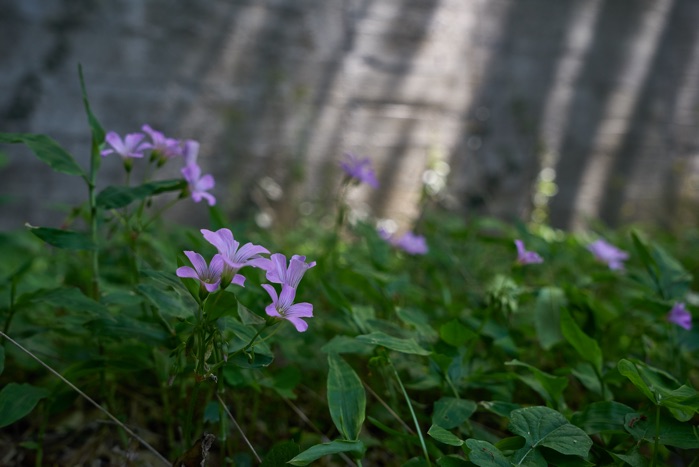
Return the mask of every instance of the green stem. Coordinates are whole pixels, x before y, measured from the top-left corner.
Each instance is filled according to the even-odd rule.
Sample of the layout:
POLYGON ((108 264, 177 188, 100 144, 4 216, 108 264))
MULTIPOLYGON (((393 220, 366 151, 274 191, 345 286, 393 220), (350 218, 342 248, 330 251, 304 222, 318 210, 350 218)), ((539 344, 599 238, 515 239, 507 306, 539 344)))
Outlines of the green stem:
MULTIPOLYGON (((10 295, 10 299, 8 309, 8 317, 5 322, 3 330, 3 333, 6 334, 9 332, 10 325, 13 318, 15 312, 15 308, 14 306, 15 302, 16 290, 16 281, 13 279, 11 283, 10 295)), ((0 341, 0 343, 4 345, 5 340, 3 337, 0 341)))
POLYGON ((425 441, 420 428, 416 415, 409 397, 406 390, 396 369, 391 360, 387 358, 388 362, 391 367, 406 401, 414 423, 421 445, 427 465, 428 467, 432 466, 430 460, 425 441))
POLYGON ((184 434, 184 438, 186 449, 193 445, 192 438, 192 433, 194 422, 194 412, 200 388, 202 383, 196 382, 193 389, 192 393, 190 397, 186 421, 185 419, 184 434))
POLYGON ((99 300, 99 252, 97 246, 98 241, 97 228, 97 211, 94 178, 93 169, 91 169, 91 175, 88 184, 89 197, 90 215, 90 236, 93 246, 91 253, 91 271, 92 275, 91 280, 91 297, 96 300, 99 300))
POLYGON ((656 406, 655 434, 654 443, 651 463, 651 467, 655 467, 657 459, 657 456, 659 448, 659 444, 660 422, 660 406, 656 404, 656 406))

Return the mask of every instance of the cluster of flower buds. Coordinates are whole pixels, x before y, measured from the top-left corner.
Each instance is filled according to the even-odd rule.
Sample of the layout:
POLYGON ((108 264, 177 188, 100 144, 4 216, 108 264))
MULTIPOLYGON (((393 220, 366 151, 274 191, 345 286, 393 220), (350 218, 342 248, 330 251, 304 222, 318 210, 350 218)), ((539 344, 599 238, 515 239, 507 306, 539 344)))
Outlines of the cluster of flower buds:
POLYGON ((216 231, 201 229, 205 240, 212 244, 218 251, 208 264, 202 255, 193 251, 184 251, 193 267, 183 266, 177 269, 176 273, 178 277, 197 279, 200 283, 200 293, 205 296, 223 289, 232 284, 244 287, 245 277, 237 272, 244 267, 249 266, 265 270, 267 281, 281 285, 280 293, 270 284, 261 285, 269 294, 273 302, 264 309, 269 317, 288 320, 300 332, 307 331, 308 325, 303 319, 313 317, 313 305, 305 302, 294 303, 298 286, 305 272, 316 264, 315 262, 306 263, 304 256, 294 255, 287 263, 287 259, 283 254, 275 253, 268 257, 269 251, 261 246, 247 243, 241 247, 239 242, 235 240, 231 231, 225 227, 216 231))

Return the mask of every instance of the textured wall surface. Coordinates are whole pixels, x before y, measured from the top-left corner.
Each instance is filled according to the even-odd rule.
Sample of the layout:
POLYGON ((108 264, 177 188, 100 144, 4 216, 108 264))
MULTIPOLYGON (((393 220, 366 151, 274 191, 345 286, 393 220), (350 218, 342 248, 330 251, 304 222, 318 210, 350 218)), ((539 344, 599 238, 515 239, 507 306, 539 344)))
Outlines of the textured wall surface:
MULTIPOLYGON (((94 111, 105 127, 126 134, 146 123, 173 136, 201 141, 201 166, 217 178, 215 193, 224 208, 233 213, 253 213, 270 208, 281 221, 324 205, 335 195, 340 178, 337 162, 345 150, 368 156, 374 160, 382 187, 377 191, 361 189, 351 194, 358 210, 404 222, 412 218, 425 180, 436 190, 445 176, 449 189, 441 193, 443 202, 464 212, 485 212, 507 216, 549 215, 555 225, 581 227, 589 217, 601 217, 612 224, 638 218, 666 222, 681 217, 694 221, 686 206, 696 198, 699 158, 696 127, 699 72, 699 2, 687 0, 159 0, 0 0, 0 131, 42 132, 54 137, 86 165, 89 140, 77 79, 77 62, 83 66, 94 111)), ((85 197, 85 188, 51 172, 18 147, 3 146, 10 162, 0 170, 3 204, 2 227, 58 222, 62 216, 44 206, 72 204, 85 197)), ((105 160, 102 183, 120 181, 123 176, 117 160, 105 160)), ((176 216, 194 222, 205 217, 204 209, 187 202, 176 216)), ((174 165, 163 176, 178 176, 174 165)))

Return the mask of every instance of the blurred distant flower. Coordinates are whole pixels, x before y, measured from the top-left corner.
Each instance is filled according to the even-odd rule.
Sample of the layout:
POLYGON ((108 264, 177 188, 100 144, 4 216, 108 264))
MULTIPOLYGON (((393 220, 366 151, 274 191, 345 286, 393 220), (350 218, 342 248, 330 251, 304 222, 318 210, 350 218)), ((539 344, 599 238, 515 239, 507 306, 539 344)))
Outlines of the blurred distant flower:
POLYGON ((185 165, 195 164, 197 163, 198 153, 200 145, 197 141, 191 140, 185 140, 182 147, 181 152, 184 158, 185 165))
POLYGON ((131 159, 144 157, 144 151, 152 148, 151 144, 143 141, 145 135, 141 133, 134 133, 128 134, 122 139, 116 132, 110 131, 105 135, 105 141, 111 146, 101 151, 103 157, 113 153, 117 154, 123 159, 126 170, 130 171, 132 163, 131 159))
POLYGON ((406 232, 399 238, 391 242, 396 247, 412 255, 422 255, 428 253, 428 248, 425 237, 411 232, 406 232))
POLYGON ((627 260, 629 256, 627 252, 621 250, 602 239, 600 239, 587 246, 588 250, 600 261, 607 263, 610 269, 615 270, 620 270, 624 268, 623 261, 627 260))
POLYGON ((270 255, 270 259, 265 259, 259 262, 262 268, 266 270, 266 278, 271 282, 289 286, 296 289, 305 272, 316 265, 315 261, 308 263, 305 262, 306 256, 293 255, 287 266, 287 260, 285 255, 278 253, 270 255))
POLYGON ((303 332, 307 330, 308 324, 301 318, 309 318, 313 317, 313 308, 312 304, 305 302, 294 304, 296 289, 288 284, 283 284, 281 292, 279 296, 273 286, 269 284, 262 284, 262 286, 269 294, 272 299, 272 303, 265 308, 267 315, 278 318, 290 321, 295 327, 298 332, 303 332))
POLYGON ((215 247, 225 263, 222 274, 222 280, 225 287, 229 282, 244 287, 245 277, 236 272, 245 266, 263 267, 268 260, 259 256, 262 254, 269 254, 269 251, 264 247, 248 243, 239 248, 240 243, 234 239, 232 232, 225 227, 214 232, 206 229, 201 229, 204 238, 215 247))
POLYGON ((369 185, 374 188, 378 188, 379 184, 374 171, 368 158, 361 158, 351 153, 344 153, 344 160, 340 162, 340 166, 349 177, 358 181, 369 185))
POLYGON ((204 199, 205 199, 211 207, 216 204, 216 200, 214 196, 206 192, 213 188, 215 183, 212 175, 208 174, 201 176, 201 168, 195 163, 187 164, 187 165, 180 170, 184 178, 188 183, 192 199, 197 203, 204 199))
POLYGON ((690 312, 685 308, 685 304, 681 302, 676 302, 673 306, 669 313, 667 315, 667 320, 687 330, 691 330, 692 326, 692 317, 690 312))
POLYGON ((225 264, 223 258, 218 254, 214 255, 211 261, 208 265, 203 257, 198 253, 191 251, 184 251, 184 254, 188 257, 194 268, 186 266, 179 267, 176 271, 177 276, 183 278, 191 278, 199 280, 208 293, 212 293, 217 290, 221 282, 221 277, 225 264))
POLYGON ((162 165, 170 159, 174 157, 182 155, 182 149, 179 140, 167 137, 161 132, 155 130, 145 123, 142 127, 142 131, 149 135, 151 139, 151 159, 157 161, 158 165, 162 165))
POLYGON ((543 263, 543 259, 538 253, 531 251, 526 251, 523 240, 517 239, 514 242, 516 246, 518 254, 517 262, 522 265, 543 263))

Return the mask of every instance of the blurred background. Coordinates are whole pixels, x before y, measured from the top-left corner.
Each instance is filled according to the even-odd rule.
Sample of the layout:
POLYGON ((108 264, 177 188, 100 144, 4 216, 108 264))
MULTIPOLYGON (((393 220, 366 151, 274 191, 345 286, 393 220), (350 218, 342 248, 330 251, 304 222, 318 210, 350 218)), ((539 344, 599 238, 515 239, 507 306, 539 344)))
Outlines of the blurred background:
MULTIPOLYGON (((611 226, 637 221, 666 228, 696 224, 699 195, 699 26, 699 2, 693 0, 0 0, 0 132, 44 132, 58 141, 86 167, 90 137, 80 95, 77 66, 81 62, 93 110, 105 128, 122 134, 139 130, 144 122, 172 137, 200 140, 200 165, 218 181, 214 193, 229 216, 254 216, 265 225, 286 225, 303 216, 321 213, 332 205, 342 175, 337 162, 347 150, 372 159, 381 185, 377 191, 365 186, 350 193, 356 216, 371 215, 407 225, 417 216, 423 196, 458 215, 491 215, 550 223, 557 228, 582 229, 597 218, 611 226)), ((3 146, 1 228, 15 228, 24 224, 51 225, 66 215, 60 210, 85 199, 86 188, 66 175, 55 174, 21 147, 3 146)), ((206 218, 206 208, 186 201, 171 215, 177 220, 195 223, 206 218)), ((123 183, 123 171, 117 157, 103 161, 102 183, 123 183)), ((167 165, 162 178, 179 176, 178 167, 167 165)))

